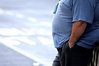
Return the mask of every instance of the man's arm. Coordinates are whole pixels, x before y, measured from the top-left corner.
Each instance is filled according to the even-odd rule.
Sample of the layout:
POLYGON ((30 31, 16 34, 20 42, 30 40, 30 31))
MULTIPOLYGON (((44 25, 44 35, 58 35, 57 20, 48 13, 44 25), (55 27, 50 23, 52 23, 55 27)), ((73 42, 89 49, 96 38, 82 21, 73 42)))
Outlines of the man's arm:
POLYGON ((77 21, 73 23, 72 28, 71 34, 68 42, 69 43, 69 47, 72 48, 77 40, 79 40, 80 36, 81 37, 85 30, 87 26, 87 23, 83 21, 79 20, 81 21, 77 21))

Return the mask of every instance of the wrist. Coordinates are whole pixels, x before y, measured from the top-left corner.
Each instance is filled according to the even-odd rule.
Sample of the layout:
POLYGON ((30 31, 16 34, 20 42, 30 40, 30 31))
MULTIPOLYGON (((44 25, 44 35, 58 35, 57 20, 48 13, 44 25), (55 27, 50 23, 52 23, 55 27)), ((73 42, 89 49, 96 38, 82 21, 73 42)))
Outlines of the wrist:
POLYGON ((77 40, 74 38, 70 38, 68 42, 70 44, 74 44, 77 40))

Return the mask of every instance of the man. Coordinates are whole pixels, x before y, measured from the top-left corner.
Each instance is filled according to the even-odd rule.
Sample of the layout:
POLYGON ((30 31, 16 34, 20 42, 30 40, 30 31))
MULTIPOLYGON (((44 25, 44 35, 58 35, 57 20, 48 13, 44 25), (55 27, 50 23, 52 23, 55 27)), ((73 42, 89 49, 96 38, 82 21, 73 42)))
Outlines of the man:
MULTIPOLYGON (((92 52, 96 42, 99 41, 99 34, 98 36, 99 32, 99 4, 98 0, 61 0, 59 4, 55 15, 54 14, 53 24, 52 29, 53 27, 53 38, 56 49, 57 47, 58 53, 60 55, 56 56, 60 59, 58 59, 59 65, 56 65, 57 66, 88 66, 88 65, 90 61, 92 56, 92 52)), ((55 66, 55 63, 54 65, 52 66, 55 66)))

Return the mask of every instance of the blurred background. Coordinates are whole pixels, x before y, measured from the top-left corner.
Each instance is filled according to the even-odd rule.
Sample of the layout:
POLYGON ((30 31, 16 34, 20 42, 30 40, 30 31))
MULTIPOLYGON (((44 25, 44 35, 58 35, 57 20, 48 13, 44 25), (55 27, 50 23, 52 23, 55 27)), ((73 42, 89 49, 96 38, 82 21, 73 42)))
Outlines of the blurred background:
POLYGON ((57 0, 0 0, 0 66, 51 66, 52 62, 54 58, 57 53, 56 48, 55 50, 54 46, 51 33, 52 29, 51 27, 53 15, 53 12, 55 8, 56 4, 59 1, 57 0))

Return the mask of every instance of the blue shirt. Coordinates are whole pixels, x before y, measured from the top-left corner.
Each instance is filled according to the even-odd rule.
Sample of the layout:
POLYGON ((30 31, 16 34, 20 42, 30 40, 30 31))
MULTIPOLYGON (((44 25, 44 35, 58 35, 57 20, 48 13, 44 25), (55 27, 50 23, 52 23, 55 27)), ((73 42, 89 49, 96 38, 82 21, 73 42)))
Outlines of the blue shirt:
POLYGON ((57 48, 61 47, 63 43, 67 41, 67 39, 68 41, 71 33, 72 24, 75 20, 76 21, 82 20, 88 23, 88 25, 85 32, 84 33, 76 43, 77 45, 87 48, 91 48, 93 47, 95 42, 99 41, 99 2, 96 1, 99 1, 99 0, 61 0, 59 3, 56 14, 54 16, 52 26, 52 33, 55 46, 57 48))

